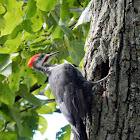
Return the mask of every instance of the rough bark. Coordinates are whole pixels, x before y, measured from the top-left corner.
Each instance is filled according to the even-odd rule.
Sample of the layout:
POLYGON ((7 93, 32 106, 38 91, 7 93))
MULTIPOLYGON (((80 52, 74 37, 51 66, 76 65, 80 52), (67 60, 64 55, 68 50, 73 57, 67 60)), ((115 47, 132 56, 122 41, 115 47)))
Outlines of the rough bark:
POLYGON ((110 69, 114 72, 107 80, 103 85, 106 91, 101 91, 100 85, 95 85, 93 89, 93 94, 91 110, 91 116, 88 117, 92 119, 87 119, 87 132, 90 140, 140 140, 140 0, 94 0, 93 8, 92 13, 91 25, 84 63, 83 68, 83 73, 85 77, 89 80, 96 81, 102 78, 107 75, 107 74, 110 69))

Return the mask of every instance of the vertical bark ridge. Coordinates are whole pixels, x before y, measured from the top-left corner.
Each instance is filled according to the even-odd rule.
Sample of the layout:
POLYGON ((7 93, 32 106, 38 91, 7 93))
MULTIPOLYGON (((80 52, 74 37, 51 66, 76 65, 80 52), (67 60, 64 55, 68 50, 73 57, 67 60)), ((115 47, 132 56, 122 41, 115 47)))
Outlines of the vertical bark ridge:
POLYGON ((108 0, 94 0, 94 4, 93 13, 91 21, 91 26, 89 35, 88 44, 86 48, 85 60, 83 66, 83 73, 88 80, 97 80, 101 78, 104 72, 107 67, 102 67, 102 63, 107 64, 109 61, 109 66, 114 72, 108 79, 106 83, 106 91, 101 91, 99 85, 95 85, 93 88, 93 94, 91 114, 92 114, 92 121, 90 124, 90 129, 88 129, 89 136, 91 140, 136 140, 140 139, 140 86, 139 88, 140 82, 139 78, 140 76, 140 13, 140 0, 120 0, 116 1, 108 0))

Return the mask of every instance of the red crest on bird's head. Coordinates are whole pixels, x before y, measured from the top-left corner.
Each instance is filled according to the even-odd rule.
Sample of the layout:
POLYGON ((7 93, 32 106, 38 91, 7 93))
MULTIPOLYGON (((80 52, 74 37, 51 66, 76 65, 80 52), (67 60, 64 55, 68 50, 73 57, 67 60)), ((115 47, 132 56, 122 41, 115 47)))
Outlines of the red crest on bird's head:
POLYGON ((34 62, 35 58, 39 56, 41 54, 37 54, 33 56, 33 58, 32 56, 28 62, 28 67, 29 65, 32 69, 34 62))

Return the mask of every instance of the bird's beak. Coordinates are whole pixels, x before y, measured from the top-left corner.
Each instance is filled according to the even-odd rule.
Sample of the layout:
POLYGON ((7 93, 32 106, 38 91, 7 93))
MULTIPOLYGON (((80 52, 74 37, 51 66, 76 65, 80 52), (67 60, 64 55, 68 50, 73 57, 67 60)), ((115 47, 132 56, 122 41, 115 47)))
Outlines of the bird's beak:
POLYGON ((60 52, 58 51, 56 52, 55 52, 49 55, 49 57, 53 58, 55 56, 60 52))
POLYGON ((46 56, 47 59, 48 57, 47 64, 54 58, 52 57, 54 57, 60 52, 58 51, 56 52, 55 52, 51 54, 47 55, 49 54, 45 54, 46 56))

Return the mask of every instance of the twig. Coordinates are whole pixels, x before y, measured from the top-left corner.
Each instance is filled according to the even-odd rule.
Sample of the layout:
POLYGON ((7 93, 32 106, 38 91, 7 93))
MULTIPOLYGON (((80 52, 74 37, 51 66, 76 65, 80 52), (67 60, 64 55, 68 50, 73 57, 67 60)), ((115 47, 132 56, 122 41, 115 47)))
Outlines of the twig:
MULTIPOLYGON (((27 107, 26 109, 20 111, 20 113, 26 111, 27 111, 32 108, 32 109, 36 109, 40 106, 29 106, 31 107, 27 107)), ((47 103, 51 103, 55 101, 55 99, 49 99, 43 104, 41 105, 43 105, 47 103)))
MULTIPOLYGON (((74 12, 81 12, 85 9, 83 8, 69 8, 69 11, 74 12)), ((57 10, 60 10, 60 6, 55 6, 56 11, 57 10)))
POLYGON ((61 113, 60 109, 58 109, 53 112, 60 113, 61 113))
POLYGON ((84 7, 80 2, 79 0, 76 1, 78 2, 80 6, 84 7))
POLYGON ((31 107, 32 106, 28 107, 25 109, 20 111, 20 113, 26 111, 27 111, 32 108, 35 108, 35 106, 31 107))
POLYGON ((5 131, 9 122, 7 121, 4 126, 3 130, 1 131, 4 132, 5 131))
POLYGON ((28 0, 15 0, 18 1, 23 1, 24 3, 28 3, 28 0))
MULTIPOLYGON (((40 88, 42 85, 38 85, 37 83, 33 85, 30 89, 30 93, 40 88)), ((22 98, 21 96, 16 96, 15 98, 15 102, 16 102, 22 98)), ((46 80, 44 83, 44 85, 47 81, 48 83, 48 76, 46 80)))
POLYGON ((95 82, 91 82, 94 84, 97 84, 107 79, 113 72, 111 72, 109 71, 108 75, 103 78, 102 79, 95 82))

